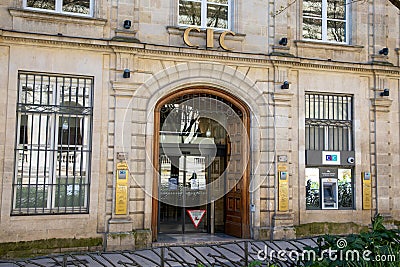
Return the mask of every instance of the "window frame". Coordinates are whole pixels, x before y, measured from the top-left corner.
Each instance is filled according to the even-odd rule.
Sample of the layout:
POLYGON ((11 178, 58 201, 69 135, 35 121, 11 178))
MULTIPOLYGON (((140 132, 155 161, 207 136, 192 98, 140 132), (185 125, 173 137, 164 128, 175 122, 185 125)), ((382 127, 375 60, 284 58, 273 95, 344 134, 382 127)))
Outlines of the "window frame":
POLYGON ((181 26, 190 27, 198 27, 202 29, 206 29, 208 28, 218 30, 231 30, 232 28, 232 18, 231 14, 233 6, 233 1, 235 0, 227 0, 228 2, 226 5, 228 9, 227 20, 227 28, 223 28, 209 27, 207 25, 207 10, 208 4, 212 4, 221 5, 225 6, 225 4, 221 4, 212 2, 209 3, 208 0, 188 0, 188 2, 199 2, 201 5, 201 13, 200 11, 201 19, 200 17, 201 22, 200 25, 184 24, 179 22, 180 12, 179 8, 179 4, 180 0, 177 0, 177 25, 181 26))
POLYGON ((12 188, 12 201, 11 216, 19 216, 63 214, 89 214, 91 175, 92 139, 93 134, 94 76, 88 76, 18 71, 18 93, 16 111, 16 126, 14 152, 14 172, 12 188), (81 129, 80 138, 84 137, 80 144, 60 143, 60 122, 62 118, 79 120, 85 129, 81 129), (26 130, 28 138, 21 144, 21 124, 23 116, 27 116, 27 123, 26 130), (41 166, 36 162, 42 162, 41 166), (36 135, 32 134, 36 131, 36 135))
POLYGON ((23 8, 26 10, 38 11, 42 12, 46 12, 50 13, 68 15, 72 16, 87 17, 93 17, 94 15, 94 4, 95 0, 90 0, 89 11, 90 9, 89 14, 76 13, 72 12, 66 12, 62 10, 62 6, 63 0, 54 0, 55 2, 55 8, 54 10, 46 9, 31 7, 27 6, 27 1, 29 0, 23 0, 23 8))
POLYGON ((304 3, 302 6, 302 21, 301 26, 302 24, 301 35, 303 40, 318 42, 328 43, 341 44, 349 44, 350 34, 350 26, 351 0, 345 0, 345 20, 337 19, 328 19, 327 15, 328 11, 327 12, 328 4, 328 0, 321 0, 321 18, 319 18, 304 16, 304 3), (321 40, 317 39, 305 38, 303 33, 304 29, 303 24, 303 18, 315 19, 319 19, 322 21, 321 25, 322 29, 321 34, 321 40), (345 24, 344 31, 344 41, 342 42, 332 40, 328 40, 328 21, 343 21, 345 24))

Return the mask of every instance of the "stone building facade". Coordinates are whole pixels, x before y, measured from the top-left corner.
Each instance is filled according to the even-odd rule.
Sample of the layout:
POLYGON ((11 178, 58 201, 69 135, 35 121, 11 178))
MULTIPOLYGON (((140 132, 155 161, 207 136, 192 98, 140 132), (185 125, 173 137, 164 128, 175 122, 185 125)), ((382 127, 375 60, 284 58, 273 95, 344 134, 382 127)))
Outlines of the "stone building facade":
POLYGON ((400 20, 399 11, 388 2, 376 1, 345 3, 341 1, 261 1, 255 0, 177 1, 144 0, 128 1, 62 1, 6 0, 0 6, 0 89, 2 93, 0 109, 0 243, 57 238, 82 238, 101 237, 109 250, 148 246, 162 233, 223 232, 241 237, 259 239, 282 239, 331 231, 339 233, 357 231, 368 225, 374 213, 382 213, 391 225, 400 222, 399 196, 400 96, 400 20))

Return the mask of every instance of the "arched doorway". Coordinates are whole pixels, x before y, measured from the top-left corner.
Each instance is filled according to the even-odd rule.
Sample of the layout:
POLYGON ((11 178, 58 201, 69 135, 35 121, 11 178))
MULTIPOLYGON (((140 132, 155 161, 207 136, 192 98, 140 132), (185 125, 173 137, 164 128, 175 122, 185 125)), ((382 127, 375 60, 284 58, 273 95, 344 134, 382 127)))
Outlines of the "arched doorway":
POLYGON ((246 106, 235 97, 220 90, 209 88, 200 88, 196 87, 176 92, 167 96, 159 101, 155 109, 154 165, 152 223, 153 239, 156 240, 158 233, 177 233, 204 232, 211 233, 222 232, 227 234, 244 238, 249 238, 249 170, 248 166, 249 158, 249 112, 246 106))

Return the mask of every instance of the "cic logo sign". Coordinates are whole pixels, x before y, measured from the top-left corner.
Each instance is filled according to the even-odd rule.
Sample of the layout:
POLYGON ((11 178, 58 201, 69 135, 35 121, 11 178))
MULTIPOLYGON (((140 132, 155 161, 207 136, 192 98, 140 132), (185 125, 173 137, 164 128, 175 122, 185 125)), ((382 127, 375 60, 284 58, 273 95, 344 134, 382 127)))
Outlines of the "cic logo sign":
MULTIPOLYGON (((191 32, 194 31, 201 32, 201 28, 192 27, 188 27, 184 32, 183 39, 185 44, 190 47, 199 47, 199 45, 198 44, 194 44, 191 42, 189 37, 191 32)), ((235 33, 231 31, 227 30, 228 31, 224 31, 220 34, 219 41, 220 47, 225 50, 230 51, 234 49, 232 48, 226 47, 225 40, 226 35, 230 35, 235 36, 235 33)), ((214 30, 212 29, 206 29, 206 47, 209 48, 213 48, 214 44, 214 30)))
POLYGON ((326 161, 337 161, 337 155, 326 155, 326 161))
POLYGON ((323 151, 322 154, 322 163, 325 165, 340 165, 340 152, 327 151, 323 151))

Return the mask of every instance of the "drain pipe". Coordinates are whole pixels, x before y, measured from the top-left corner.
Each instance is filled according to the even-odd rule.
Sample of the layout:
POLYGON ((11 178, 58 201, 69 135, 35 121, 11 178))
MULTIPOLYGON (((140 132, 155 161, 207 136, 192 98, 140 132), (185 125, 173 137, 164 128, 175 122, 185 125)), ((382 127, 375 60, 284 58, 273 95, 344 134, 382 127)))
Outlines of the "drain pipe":
MULTIPOLYGON (((273 110, 274 112, 273 117, 274 115, 273 124, 273 132, 274 150, 274 154, 273 152, 274 157, 273 162, 274 160, 274 211, 273 218, 276 216, 278 208, 278 190, 277 185, 278 187, 277 170, 276 151, 277 147, 276 146, 276 109, 275 100, 274 102, 274 106, 273 110)), ((274 227, 272 224, 271 229, 271 240, 273 240, 274 230, 273 232, 274 227)), ((273 222, 274 222, 274 220, 270 220, 273 222)), ((275 96, 273 95, 272 95, 273 97, 275 96)))
MULTIPOLYGON (((375 168, 374 172, 375 178, 375 204, 376 206, 375 211, 375 215, 379 214, 378 197, 378 165, 377 146, 377 113, 376 102, 377 80, 377 76, 375 70, 373 70, 374 80, 374 146, 375 158, 374 162, 375 168)), ((371 217, 372 215, 372 208, 371 210, 371 217)))
MULTIPOLYGON (((253 144, 253 125, 253 121, 254 120, 250 119, 250 127, 249 131, 250 137, 250 143, 249 147, 250 147, 249 155, 250 167, 249 165, 250 171, 250 175, 249 188, 248 188, 250 196, 250 205, 249 209, 250 213, 250 236, 253 240, 254 238, 254 228, 253 230, 254 224, 254 218, 255 210, 252 208, 255 207, 254 200, 254 185, 253 178, 254 180, 253 173, 253 144)), ((252 117, 252 113, 250 110, 250 118, 252 117)))
MULTIPOLYGON (((377 113, 376 102, 377 98, 376 96, 378 84, 376 71, 373 67, 374 85, 374 146, 375 158, 374 162, 375 168, 374 172, 375 178, 375 200, 376 204, 375 215, 379 214, 378 197, 378 166, 377 145, 377 113)), ((376 7, 375 5, 375 1, 373 1, 372 10, 373 8, 372 17, 372 31, 375 36, 375 18, 376 20, 375 11, 376 7)), ((376 51, 375 42, 375 38, 372 38, 373 52, 374 55, 376 51)), ((372 214, 372 209, 371 212, 372 214)))
POLYGON ((277 169, 276 152, 277 148, 276 135, 276 107, 275 103, 274 94, 272 94, 273 104, 273 137, 274 147, 273 145, 274 151, 273 156, 274 156, 273 160, 274 164, 274 211, 272 219, 270 220, 270 229, 271 233, 270 235, 270 239, 273 240, 274 232, 274 225, 271 224, 274 222, 273 218, 276 216, 278 208, 278 191, 277 187, 278 183, 277 174, 277 169))

